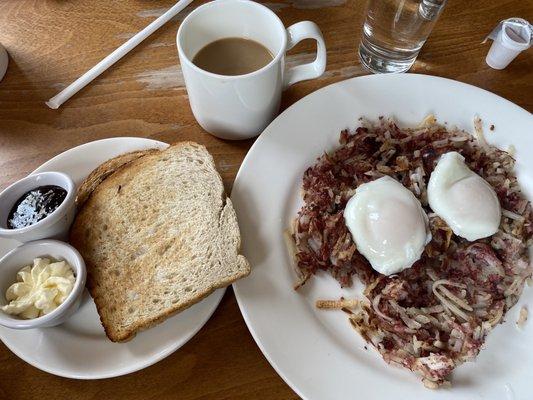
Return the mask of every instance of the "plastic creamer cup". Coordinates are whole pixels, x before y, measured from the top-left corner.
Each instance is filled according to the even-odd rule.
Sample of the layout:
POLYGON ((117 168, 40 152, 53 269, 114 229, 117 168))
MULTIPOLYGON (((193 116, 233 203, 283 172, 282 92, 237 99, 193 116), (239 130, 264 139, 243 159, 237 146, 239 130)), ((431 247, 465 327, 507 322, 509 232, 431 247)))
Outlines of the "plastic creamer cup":
POLYGON ((486 63, 493 69, 505 69, 511 61, 521 52, 527 49, 531 46, 533 30, 528 21, 520 18, 510 18, 499 23, 497 27, 493 30, 485 40, 492 39, 493 43, 486 57, 486 63))

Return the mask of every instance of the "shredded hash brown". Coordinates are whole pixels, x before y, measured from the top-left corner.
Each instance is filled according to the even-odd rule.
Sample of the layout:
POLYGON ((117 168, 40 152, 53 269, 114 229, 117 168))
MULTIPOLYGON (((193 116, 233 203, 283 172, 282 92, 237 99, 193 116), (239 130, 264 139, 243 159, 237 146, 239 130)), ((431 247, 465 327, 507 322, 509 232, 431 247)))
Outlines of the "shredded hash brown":
MULTIPOLYGON (((378 350, 387 363, 403 366, 419 374, 427 387, 435 388, 446 383, 449 375, 456 366, 476 358, 490 330, 503 321, 506 312, 517 302, 526 281, 532 274, 527 251, 532 239, 533 228, 531 206, 522 194, 513 170, 515 161, 511 155, 487 144, 480 132, 481 121, 475 121, 476 138, 465 131, 437 124, 433 117, 428 117, 420 127, 405 129, 398 127, 394 121, 381 118, 375 124, 365 123, 353 132, 341 131, 340 146, 333 152, 323 154, 316 163, 305 171, 303 178, 303 205, 292 225, 292 235, 296 268, 299 279, 294 289, 301 287, 319 270, 328 271, 343 287, 351 285, 355 276, 365 284, 364 300, 350 303, 356 307, 346 311, 353 327, 378 350), (376 179, 385 175, 393 177, 414 193, 428 214, 433 239, 426 247, 422 257, 410 268, 396 275, 384 276, 373 270, 367 260, 359 253, 344 222, 343 212, 347 202, 359 185, 376 179), (429 178, 440 156, 448 151, 457 151, 463 155, 468 166, 487 181, 497 193, 502 209, 502 217, 499 231, 493 236, 472 242, 454 235, 451 228, 428 207, 426 190, 429 178)), ((331 309, 343 307, 345 302, 322 302, 318 306, 331 309)))

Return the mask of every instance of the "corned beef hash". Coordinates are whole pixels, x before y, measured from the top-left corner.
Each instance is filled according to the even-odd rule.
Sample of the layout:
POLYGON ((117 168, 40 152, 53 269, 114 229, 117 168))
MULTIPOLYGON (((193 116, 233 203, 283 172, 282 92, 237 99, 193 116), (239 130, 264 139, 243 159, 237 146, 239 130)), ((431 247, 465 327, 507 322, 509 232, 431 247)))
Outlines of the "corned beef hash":
MULTIPOLYGON (((513 169, 515 161, 512 155, 487 144, 481 134, 480 121, 475 121, 475 137, 462 130, 439 125, 431 115, 419 127, 407 129, 398 127, 393 121, 382 118, 376 123, 365 123, 353 132, 341 131, 339 148, 321 156, 316 163, 305 171, 303 178, 303 205, 291 228, 293 254, 299 279, 294 289, 301 287, 319 270, 328 271, 343 287, 351 285, 355 276, 365 284, 364 298, 317 302, 318 308, 340 308, 347 313, 352 326, 378 350, 387 363, 403 366, 421 375, 425 386, 434 388, 444 384, 455 367, 476 357, 490 331, 502 321, 507 311, 517 302, 526 281, 532 274, 528 256, 533 230, 531 205, 521 192, 513 169)), ((526 309, 519 314, 525 319, 526 309)))

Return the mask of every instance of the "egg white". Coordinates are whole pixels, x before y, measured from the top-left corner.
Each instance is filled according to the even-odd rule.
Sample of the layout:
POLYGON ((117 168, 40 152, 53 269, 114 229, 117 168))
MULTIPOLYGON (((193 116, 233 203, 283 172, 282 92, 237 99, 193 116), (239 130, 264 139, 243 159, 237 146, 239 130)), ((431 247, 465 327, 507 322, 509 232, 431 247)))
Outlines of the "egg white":
POLYGON ((497 232, 501 218, 501 208, 496 193, 489 183, 467 167, 462 155, 456 152, 449 152, 442 155, 430 177, 427 191, 429 204, 432 210, 444 220, 456 235, 472 241, 490 236, 497 232))
POLYGON ((427 243, 431 240, 431 234, 429 229, 428 218, 419 201, 414 194, 393 178, 386 176, 359 186, 356 192, 348 202, 344 211, 345 222, 359 251, 370 263, 375 270, 384 275, 396 274, 407 268, 411 267, 421 256, 427 243))

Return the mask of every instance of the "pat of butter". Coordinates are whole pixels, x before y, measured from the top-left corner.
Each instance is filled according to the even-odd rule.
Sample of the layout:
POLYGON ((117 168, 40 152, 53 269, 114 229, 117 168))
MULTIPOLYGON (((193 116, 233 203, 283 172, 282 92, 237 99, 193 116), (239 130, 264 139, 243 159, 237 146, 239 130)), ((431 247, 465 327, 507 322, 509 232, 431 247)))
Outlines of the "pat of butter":
POLYGON ((37 258, 33 260, 33 265, 24 266, 17 274, 17 282, 8 287, 5 298, 10 303, 0 308, 7 314, 16 315, 25 319, 29 319, 36 318, 51 312, 64 302, 73 289, 75 279, 72 268, 67 262, 63 261, 53 262, 46 258, 37 258))

